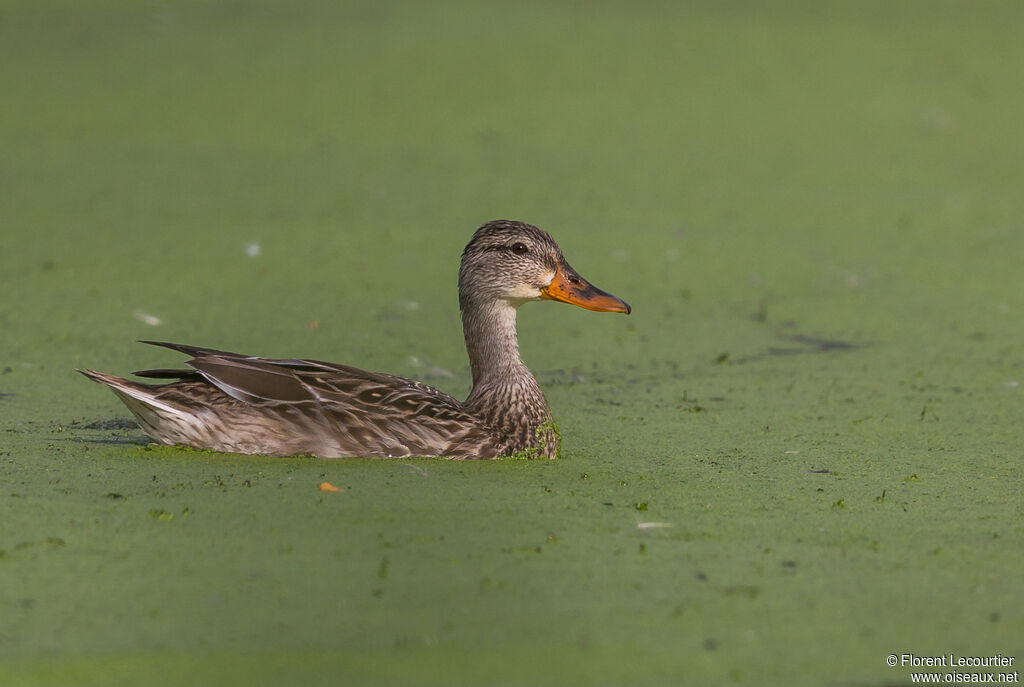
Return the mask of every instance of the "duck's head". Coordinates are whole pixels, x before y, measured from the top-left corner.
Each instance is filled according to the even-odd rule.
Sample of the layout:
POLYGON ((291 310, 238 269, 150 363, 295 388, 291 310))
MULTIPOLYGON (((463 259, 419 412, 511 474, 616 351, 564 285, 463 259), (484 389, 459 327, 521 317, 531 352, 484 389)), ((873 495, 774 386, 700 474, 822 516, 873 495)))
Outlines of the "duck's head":
POLYGON ((549 234, 533 226, 519 221, 497 220, 480 226, 463 252, 459 277, 460 304, 464 310, 470 302, 506 302, 516 307, 529 300, 551 299, 576 305, 590 310, 612 312, 630 313, 631 309, 626 302, 593 286, 579 275, 566 261, 559 247, 549 234))

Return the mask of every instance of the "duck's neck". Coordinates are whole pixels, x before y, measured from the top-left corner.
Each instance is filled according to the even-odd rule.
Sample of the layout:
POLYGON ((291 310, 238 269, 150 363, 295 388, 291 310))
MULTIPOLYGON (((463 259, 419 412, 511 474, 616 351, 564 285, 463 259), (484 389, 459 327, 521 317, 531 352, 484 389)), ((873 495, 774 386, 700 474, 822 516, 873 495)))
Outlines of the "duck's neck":
POLYGON ((533 381, 532 376, 520 358, 516 325, 517 308, 507 301, 488 301, 481 303, 471 301, 463 304, 462 316, 465 340, 471 366, 474 388, 487 381, 509 380, 524 376, 533 381))
POLYGON ((473 388, 465 403, 468 410, 484 420, 509 441, 509 453, 537 448, 541 456, 555 457, 558 449, 557 438, 543 393, 535 379, 520 358, 516 326, 517 305, 503 300, 462 302, 462 315, 465 339, 473 377, 473 388))

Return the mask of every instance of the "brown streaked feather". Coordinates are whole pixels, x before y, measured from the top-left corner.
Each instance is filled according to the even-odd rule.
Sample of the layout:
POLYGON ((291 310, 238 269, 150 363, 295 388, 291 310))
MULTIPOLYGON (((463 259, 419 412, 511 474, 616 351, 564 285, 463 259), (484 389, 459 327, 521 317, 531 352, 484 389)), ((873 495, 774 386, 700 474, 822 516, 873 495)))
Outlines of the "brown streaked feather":
MULTIPOLYGON (((195 370, 185 372, 196 376, 176 383, 154 386, 83 370, 84 375, 112 387, 137 417, 142 428, 160 443, 202 445, 217 450, 288 455, 307 453, 321 457, 399 457, 443 455, 453 458, 493 458, 500 454, 502 445, 490 428, 465 410, 459 401, 415 380, 368 372, 349 366, 300 359, 273 360, 190 346, 166 345, 195 356, 188 364, 195 370), (167 412, 147 411, 143 398, 158 407, 188 407, 198 415, 205 409, 215 411, 194 428, 168 422, 167 412), (232 440, 218 439, 217 434, 234 434, 232 440)), ((182 371, 153 370, 154 376, 182 371)))

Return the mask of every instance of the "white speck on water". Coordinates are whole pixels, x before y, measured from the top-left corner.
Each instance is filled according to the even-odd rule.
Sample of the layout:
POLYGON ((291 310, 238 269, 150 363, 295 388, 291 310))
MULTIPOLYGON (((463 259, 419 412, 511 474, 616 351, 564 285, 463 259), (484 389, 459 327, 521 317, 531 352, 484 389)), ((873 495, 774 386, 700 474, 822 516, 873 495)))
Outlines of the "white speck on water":
POLYGON ((1012 381, 1007 381, 1003 383, 1003 386, 1007 388, 1016 388, 1019 386, 1019 382, 1014 380, 1010 380, 1012 381))
POLYGON ((673 527, 672 523, 652 521, 653 522, 641 522, 637 524, 637 529, 644 530, 651 529, 666 528, 673 527))
POLYGON ((421 309, 421 305, 419 302, 411 300, 400 300, 396 302, 397 306, 403 309, 410 311, 417 311, 421 309))
POLYGON ((245 253, 248 257, 253 258, 258 257, 261 253, 261 245, 256 242, 250 242, 245 245, 245 253))
POLYGON ((784 451, 784 454, 799 454, 800 452, 800 450, 788 450, 784 451))
POLYGON ((134 318, 150 326, 159 326, 162 322, 161 318, 158 317, 140 310, 137 310, 132 313, 134 318))

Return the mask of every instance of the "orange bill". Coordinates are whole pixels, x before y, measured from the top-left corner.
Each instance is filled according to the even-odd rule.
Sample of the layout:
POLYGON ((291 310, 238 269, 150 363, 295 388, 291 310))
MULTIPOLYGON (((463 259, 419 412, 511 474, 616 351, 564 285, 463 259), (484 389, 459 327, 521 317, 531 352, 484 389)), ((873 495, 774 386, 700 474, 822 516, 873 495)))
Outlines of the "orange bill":
POLYGON ((593 286, 579 275, 568 263, 563 260, 559 264, 552 282, 546 287, 541 290, 541 298, 559 301, 575 305, 592 311, 631 313, 631 308, 626 302, 593 286))

